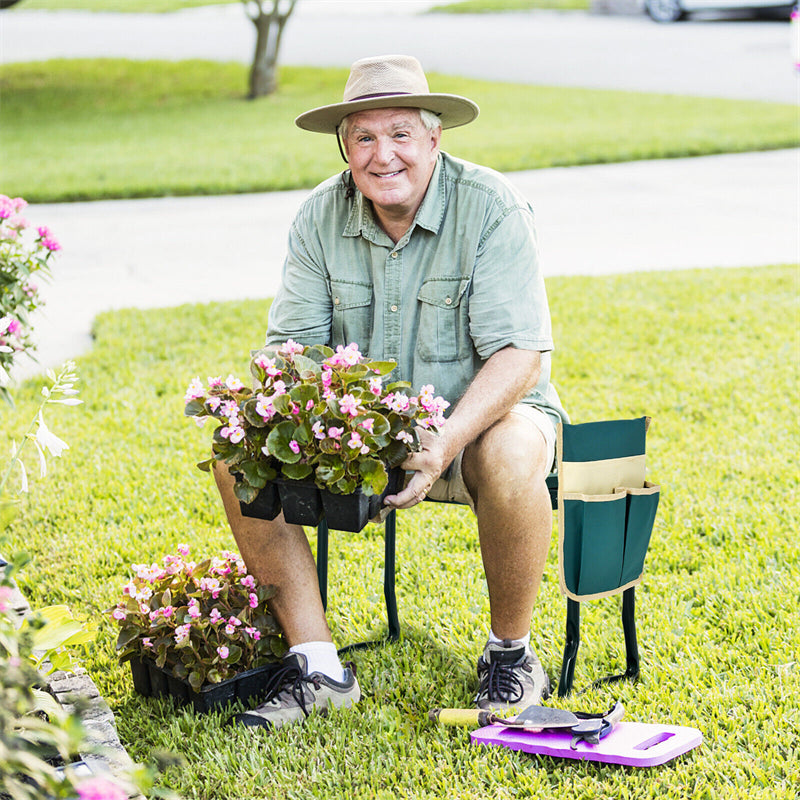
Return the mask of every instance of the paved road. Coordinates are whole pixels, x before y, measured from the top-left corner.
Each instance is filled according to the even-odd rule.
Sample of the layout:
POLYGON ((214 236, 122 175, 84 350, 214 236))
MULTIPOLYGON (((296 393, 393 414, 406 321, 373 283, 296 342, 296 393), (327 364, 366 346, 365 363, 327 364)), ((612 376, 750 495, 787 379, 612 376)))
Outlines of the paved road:
MULTIPOLYGON (((403 52, 418 56, 427 70, 483 78, 550 85, 610 88, 791 102, 798 102, 799 77, 793 70, 789 30, 787 22, 726 19, 659 26, 643 16, 601 16, 578 12, 526 12, 492 15, 415 14, 429 3, 419 0, 377 0, 346 2, 339 0, 302 0, 287 24, 281 48, 281 63, 348 66, 362 55, 384 52, 403 52)), ((238 4, 194 9, 163 15, 120 15, 112 13, 24 11, 24 7, 0 14, 0 61, 7 62, 55 57, 104 56, 175 59, 196 58, 250 63, 255 30, 238 4)))

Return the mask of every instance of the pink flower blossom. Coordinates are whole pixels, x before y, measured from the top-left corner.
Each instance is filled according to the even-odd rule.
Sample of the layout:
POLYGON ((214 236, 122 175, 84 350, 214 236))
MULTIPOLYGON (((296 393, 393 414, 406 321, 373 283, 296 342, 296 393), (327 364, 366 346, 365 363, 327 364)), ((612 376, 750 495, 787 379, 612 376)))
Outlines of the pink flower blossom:
POLYGON ((227 388, 234 392, 238 392, 244 389, 244 384, 237 378, 230 373, 225 382, 227 388))
POLYGON ((152 641, 150 637, 143 637, 142 639, 142 643, 144 647, 148 648, 152 648, 153 646, 152 641))
POLYGON ((404 394, 399 392, 394 394, 393 398, 388 404, 391 409, 397 412, 407 411, 410 406, 409 398, 404 394))
POLYGON ((229 648, 223 645, 217 648, 217 653, 221 659, 227 659, 229 655, 229 648))
POLYGON ((257 396, 257 402, 255 408, 257 414, 259 414, 266 422, 274 416, 276 412, 271 398, 267 397, 259 393, 257 396))
POLYGON ((220 388, 224 385, 222 377, 218 376, 219 377, 208 377, 208 384, 209 388, 220 388))
POLYGON ((375 421, 373 417, 368 417, 360 422, 359 426, 368 432, 372 433, 375 421))
POLYGON ((362 447, 363 443, 360 434, 356 432, 352 432, 347 443, 351 449, 358 449, 362 447))
POLYGON ((107 779, 99 776, 93 777, 81 782, 76 788, 77 795, 82 800, 127 800, 128 797, 127 793, 114 783, 107 779))
POLYGON ((340 411, 353 417, 358 415, 360 408, 360 402, 353 394, 344 394, 339 402, 340 411))
POLYGON ((202 613, 199 606, 199 602, 195 598, 191 598, 189 602, 188 607, 188 612, 189 616, 193 619, 197 619, 201 617, 202 613))
POLYGON ((249 604, 252 609, 257 608, 259 603, 257 595, 254 593, 249 593, 249 604))
POLYGON ((120 621, 125 620, 127 616, 125 611, 118 607, 112 612, 111 616, 116 620, 120 621))
POLYGON ((306 404, 306 411, 309 411, 313 409, 315 404, 313 400, 314 399, 309 399, 307 403, 306 404))
POLYGON ((280 349, 280 352, 285 353, 291 356, 297 353, 302 353, 304 346, 296 342, 289 338, 283 345, 280 349))
POLYGON ((175 639, 176 644, 180 644, 184 642, 189 638, 191 629, 191 624, 185 624, 175 628, 174 641, 175 639))
POLYGON ((325 435, 323 423, 320 421, 316 421, 312 426, 312 430, 316 439, 321 440, 325 438, 325 435))
POLYGON ((256 585, 255 579, 252 575, 248 574, 240 579, 240 583, 247 589, 255 589, 256 585))
POLYGON ((182 543, 177 546, 177 551, 181 556, 185 558, 189 556, 190 550, 190 546, 184 543, 182 543))
POLYGON ((342 366, 352 366, 359 363, 361 356, 356 343, 352 343, 345 347, 338 345, 334 355, 327 359, 326 363, 333 367, 342 366))
POLYGON ((369 389, 372 394, 376 396, 380 396, 382 389, 382 378, 380 376, 369 379, 369 389))
POLYGON ((217 608, 213 608, 209 615, 211 623, 216 625, 223 621, 223 617, 217 608))
POLYGON ((409 432, 405 431, 401 431, 394 437, 399 441, 403 442, 409 445, 413 444, 414 438, 409 432))
POLYGON ((195 377, 190 383, 184 396, 184 402, 188 403, 193 400, 201 398, 205 395, 205 389, 200 381, 199 377, 195 377))
POLYGON ((231 616, 228 620, 228 624, 237 627, 242 625, 242 621, 237 617, 235 616, 231 616))
POLYGON ((259 630, 253 627, 246 627, 245 632, 255 641, 259 641, 261 638, 261 634, 259 630))
POLYGON ((289 443, 289 447, 295 454, 299 454, 301 449, 299 444, 296 441, 292 440, 289 443))
POLYGON ((285 381, 279 380, 273 383, 273 389, 275 395, 280 395, 287 393, 285 381))
POLYGON ((344 427, 335 427, 331 426, 333 427, 329 427, 327 435, 331 438, 336 440, 340 439, 344 431, 344 427))

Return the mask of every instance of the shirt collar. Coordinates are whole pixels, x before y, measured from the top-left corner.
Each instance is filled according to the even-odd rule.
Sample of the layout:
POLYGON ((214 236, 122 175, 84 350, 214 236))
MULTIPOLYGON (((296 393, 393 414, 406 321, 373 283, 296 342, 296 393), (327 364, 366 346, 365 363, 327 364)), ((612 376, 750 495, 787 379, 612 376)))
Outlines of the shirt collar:
MULTIPOLYGON (((446 201, 446 179, 442 153, 440 152, 425 195, 408 234, 418 225, 435 234, 439 232, 443 219, 446 201)), ((371 205, 363 195, 356 189, 350 212, 342 236, 349 237, 361 236, 375 243, 378 238, 383 238, 387 236, 378 225, 373 216, 371 205)), ((345 183, 352 184, 352 179, 348 172, 345 183)))

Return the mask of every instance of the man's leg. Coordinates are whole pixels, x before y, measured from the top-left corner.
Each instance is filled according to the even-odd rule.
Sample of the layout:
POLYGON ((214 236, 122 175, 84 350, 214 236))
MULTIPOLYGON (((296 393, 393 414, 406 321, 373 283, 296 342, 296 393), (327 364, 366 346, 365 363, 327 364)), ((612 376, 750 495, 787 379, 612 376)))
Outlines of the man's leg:
POLYGON ((229 523, 241 554, 250 572, 261 584, 273 584, 278 590, 268 605, 281 627, 290 646, 311 641, 332 641, 322 604, 314 559, 302 526, 285 524, 281 513, 273 522, 242 516, 238 500, 233 493, 234 480, 224 465, 217 463, 213 471, 229 523))
POLYGON ((307 539, 301 526, 286 524, 281 513, 273 522, 242 517, 238 501, 233 492, 234 480, 224 465, 217 463, 214 473, 229 522, 241 554, 251 574, 261 583, 274 585, 277 590, 269 605, 291 648, 269 687, 265 701, 256 708, 236 715, 234 719, 240 724, 251 727, 277 728, 289 723, 301 721, 314 709, 323 711, 330 707, 349 707, 360 700, 360 688, 352 670, 341 666, 324 613, 314 560, 307 539))
POLYGON ((524 416, 510 413, 485 432, 463 452, 462 473, 475 505, 482 555, 490 601, 492 634, 503 643, 488 644, 478 668, 482 683, 478 699, 480 706, 496 708, 537 703, 549 690, 549 682, 536 657, 527 645, 533 606, 544 570, 552 532, 552 513, 549 493, 545 481, 551 465, 544 436, 537 426, 524 416))

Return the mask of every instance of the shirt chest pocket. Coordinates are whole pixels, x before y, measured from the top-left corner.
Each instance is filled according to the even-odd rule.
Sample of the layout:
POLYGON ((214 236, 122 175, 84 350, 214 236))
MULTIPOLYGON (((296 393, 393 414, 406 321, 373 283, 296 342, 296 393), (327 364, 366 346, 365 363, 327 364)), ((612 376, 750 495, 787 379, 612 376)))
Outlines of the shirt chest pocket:
POLYGON ((467 357, 470 352, 470 345, 467 294, 470 278, 458 276, 442 278, 430 278, 423 283, 418 295, 420 319, 417 344, 417 351, 420 358, 425 361, 438 362, 457 361, 467 357))
POLYGON ((368 352, 373 325, 373 287, 371 283, 343 281, 331 281, 332 310, 332 335, 331 346, 335 347, 340 344, 347 345, 353 342, 358 344, 361 351, 368 352))

